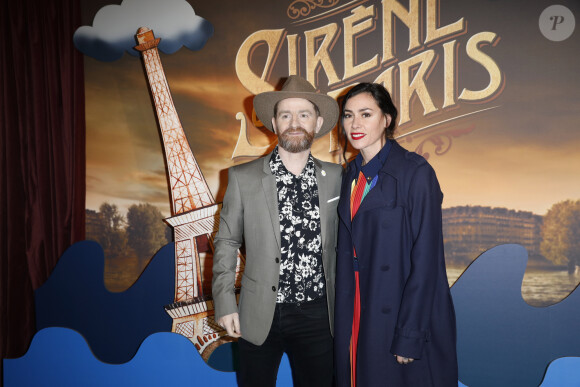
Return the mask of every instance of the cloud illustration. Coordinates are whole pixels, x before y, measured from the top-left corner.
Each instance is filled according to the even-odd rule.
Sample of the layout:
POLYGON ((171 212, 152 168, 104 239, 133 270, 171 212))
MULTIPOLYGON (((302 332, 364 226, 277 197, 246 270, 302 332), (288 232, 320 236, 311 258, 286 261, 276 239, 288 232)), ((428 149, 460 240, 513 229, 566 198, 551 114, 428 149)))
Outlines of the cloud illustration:
POLYGON ((189 3, 184 0, 125 0, 119 5, 108 5, 100 9, 95 16, 92 26, 83 26, 76 29, 73 39, 76 48, 85 54, 98 60, 110 62, 120 59, 125 51, 134 56, 139 56, 139 52, 133 48, 136 44, 135 35, 140 27, 147 27, 153 30, 156 37, 162 38, 158 47, 163 53, 172 54, 184 46, 192 50, 200 50, 213 33, 213 25, 208 21, 197 15, 189 3))

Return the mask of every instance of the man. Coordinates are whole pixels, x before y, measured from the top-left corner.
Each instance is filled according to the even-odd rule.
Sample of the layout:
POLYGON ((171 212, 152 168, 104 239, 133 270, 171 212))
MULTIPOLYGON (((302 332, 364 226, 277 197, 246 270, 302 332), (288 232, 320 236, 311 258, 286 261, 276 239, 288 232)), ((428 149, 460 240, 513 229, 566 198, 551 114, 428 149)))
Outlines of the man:
POLYGON ((331 386, 333 371, 333 345, 331 333, 333 324, 337 213, 342 168, 338 165, 317 160, 309 153, 314 139, 328 133, 336 124, 339 113, 338 105, 333 98, 316 92, 309 82, 298 76, 290 76, 280 91, 261 93, 254 98, 254 109, 261 122, 278 136, 278 145, 272 153, 254 161, 230 168, 227 188, 220 216, 219 230, 214 240, 215 246, 212 288, 216 321, 233 337, 238 337, 240 356, 238 383, 242 386, 275 386, 278 368, 283 352, 288 353, 295 386, 331 386), (245 241, 246 262, 238 308, 234 291, 234 281, 237 251, 245 241))

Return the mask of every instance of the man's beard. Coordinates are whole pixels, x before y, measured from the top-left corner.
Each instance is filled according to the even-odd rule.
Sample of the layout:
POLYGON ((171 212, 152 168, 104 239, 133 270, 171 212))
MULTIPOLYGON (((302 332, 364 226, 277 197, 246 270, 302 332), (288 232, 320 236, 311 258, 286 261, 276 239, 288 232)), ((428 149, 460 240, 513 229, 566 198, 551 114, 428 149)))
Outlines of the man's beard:
POLYGON ((314 133, 309 133, 304 128, 299 127, 289 129, 278 135, 278 142, 280 147, 291 153, 299 153, 310 149, 314 139, 314 133), (304 135, 299 137, 293 135, 291 137, 288 133, 294 133, 296 132, 300 132, 304 135))

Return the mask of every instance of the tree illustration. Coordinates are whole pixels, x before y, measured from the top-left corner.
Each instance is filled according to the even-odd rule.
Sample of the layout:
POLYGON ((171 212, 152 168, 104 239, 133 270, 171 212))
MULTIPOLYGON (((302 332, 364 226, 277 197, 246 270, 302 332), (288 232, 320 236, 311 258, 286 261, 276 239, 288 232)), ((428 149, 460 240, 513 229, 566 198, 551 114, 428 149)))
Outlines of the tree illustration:
POLYGON ((553 205, 544 217, 542 229, 542 241, 540 247, 542 254, 553 263, 558 264, 567 265, 571 271, 574 270, 575 266, 580 264, 580 200, 575 201, 567 200, 553 205))
POLYGON ((94 239, 100 244, 104 251, 107 258, 116 258, 124 253, 127 245, 127 238, 124 227, 125 225, 125 220, 122 214, 120 214, 116 205, 105 202, 100 205, 97 215, 98 220, 94 227, 94 233, 89 236, 94 239))
POLYGON ((129 207, 127 214, 127 233, 129 246, 134 249, 138 258, 142 261, 146 259, 151 258, 156 251, 163 246, 168 243, 166 231, 168 227, 162 220, 163 216, 157 208, 150 204, 146 203, 142 204, 134 204, 129 207))

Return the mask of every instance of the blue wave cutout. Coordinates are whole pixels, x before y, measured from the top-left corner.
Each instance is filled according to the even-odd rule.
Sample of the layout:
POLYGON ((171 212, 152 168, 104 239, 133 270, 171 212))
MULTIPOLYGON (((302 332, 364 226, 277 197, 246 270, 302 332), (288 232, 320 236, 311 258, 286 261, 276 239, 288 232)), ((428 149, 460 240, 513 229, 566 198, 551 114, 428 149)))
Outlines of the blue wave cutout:
POLYGON ((104 252, 98 243, 90 241, 82 241, 71 246, 61 257, 53 272, 46 283, 35 291, 37 330, 49 327, 67 327, 75 330, 84 336, 96 357, 103 361, 111 363, 123 363, 130 360, 146 337, 157 332, 171 332, 172 320, 165 312, 164 306, 174 301, 174 244, 170 243, 159 250, 134 285, 124 292, 118 293, 109 292, 104 285, 104 252))
MULTIPOLYGON (((6 386, 45 385, 152 385, 182 383, 193 385, 235 385, 235 374, 216 371, 205 363, 187 338, 170 332, 171 320, 162 307, 172 301, 174 289, 174 257, 173 244, 167 245, 158 252, 135 285, 123 293, 111 293, 103 286, 104 259, 102 249, 95 242, 85 241, 76 244, 65 252, 47 283, 36 291, 38 327, 63 326, 70 328, 46 328, 37 333, 27 354, 20 359, 4 359, 4 381, 6 386)), ((543 308, 530 307, 522 298, 521 287, 527 260, 526 250, 518 245, 502 245, 488 251, 475 260, 451 289, 457 316, 460 381, 457 386, 511 386, 567 387, 580 385, 580 336, 575 332, 580 323, 579 291, 575 291, 558 304, 543 308)), ((286 357, 281 366, 278 385, 292 385, 289 366, 286 357)))
POLYGON ((207 385, 235 386, 235 374, 217 371, 206 365, 191 342, 186 338, 178 334, 162 332, 151 335, 143 342, 134 358, 125 364, 107 364, 95 358, 85 340, 78 332, 65 328, 46 328, 36 334, 26 355, 20 358, 4 360, 4 381, 6 387, 21 386, 166 386, 176 385, 201 386, 207 385))
POLYGON ((495 247, 489 250, 476 259, 456 282, 451 289, 457 316, 459 376, 460 381, 470 387, 498 387, 539 386, 549 364, 557 358, 580 356, 580 336, 577 331, 580 324, 580 293, 577 289, 566 298, 557 304, 540 308, 530 306, 522 298, 521 287, 527 263, 527 252, 522 246, 510 244, 495 247))

